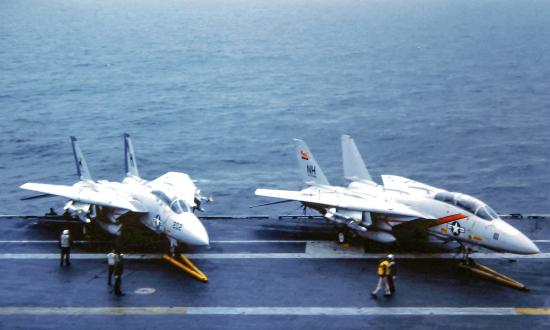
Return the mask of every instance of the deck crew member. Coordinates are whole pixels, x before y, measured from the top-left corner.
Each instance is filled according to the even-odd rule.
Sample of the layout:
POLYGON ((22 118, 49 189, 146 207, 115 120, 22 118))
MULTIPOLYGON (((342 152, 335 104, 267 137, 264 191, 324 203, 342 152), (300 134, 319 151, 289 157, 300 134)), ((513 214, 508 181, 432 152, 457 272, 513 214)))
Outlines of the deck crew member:
POLYGON ((114 272, 115 264, 115 260, 116 256, 115 251, 113 248, 110 253, 107 254, 108 274, 108 285, 111 286, 112 284, 112 276, 114 272))
POLYGON ((50 211, 45 214, 46 217, 51 216, 56 216, 58 215, 53 208, 51 208, 48 210, 50 211))
POLYGON ((389 264, 388 265, 387 279, 390 291, 390 293, 392 296, 395 292, 395 286, 396 270, 396 266, 395 259, 393 254, 389 254, 388 257, 389 264))
POLYGON ((115 279, 114 292, 116 296, 122 296, 126 295, 121 291, 121 285, 123 269, 123 256, 122 254, 117 252, 115 256, 115 260, 114 273, 115 279))
POLYGON ((389 262, 388 258, 384 258, 379 262, 377 270, 377 275, 378 273, 379 278, 377 286, 374 291, 371 292, 371 294, 375 299, 377 296, 377 294, 380 289, 384 286, 385 292, 385 296, 389 297, 390 296, 391 296, 390 290, 387 278, 388 278, 389 270, 389 262))
POLYGON ((72 243, 69 231, 68 229, 64 229, 62 233, 59 238, 60 258, 60 266, 64 266, 64 262, 67 266, 70 266, 70 255, 71 243, 72 243))

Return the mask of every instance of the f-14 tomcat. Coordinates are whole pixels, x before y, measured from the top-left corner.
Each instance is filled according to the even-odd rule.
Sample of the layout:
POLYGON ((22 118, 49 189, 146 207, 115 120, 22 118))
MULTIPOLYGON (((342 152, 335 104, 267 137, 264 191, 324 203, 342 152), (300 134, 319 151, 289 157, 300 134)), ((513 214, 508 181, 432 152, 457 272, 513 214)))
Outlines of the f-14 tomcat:
POLYGON ((124 133, 125 151, 125 163, 126 177, 120 182, 114 182, 102 180, 97 181, 93 180, 80 147, 75 137, 71 137, 72 147, 77 170, 80 181, 72 185, 60 185, 36 183, 25 183, 20 188, 46 194, 41 196, 61 196, 69 199, 64 208, 66 212, 85 223, 95 222, 108 232, 114 235, 120 235, 122 224, 118 221, 120 217, 126 214, 131 214, 147 227, 157 233, 162 234, 169 240, 172 254, 179 243, 194 245, 209 245, 209 237, 201 221, 192 213, 196 209, 202 210, 199 204, 205 199, 187 174, 176 172, 169 172, 150 182, 140 178, 132 143, 129 135, 124 133))
POLYGON ((536 245, 522 233, 501 219, 495 211, 482 201, 462 193, 451 192, 399 176, 382 175, 383 186, 373 181, 352 138, 343 134, 342 139, 343 165, 345 178, 352 182, 346 187, 331 186, 308 147, 303 141, 295 139, 295 151, 301 175, 308 187, 299 191, 264 189, 257 189, 255 195, 281 199, 285 201, 296 201, 321 213, 324 218, 337 224, 340 229, 338 233, 338 242, 344 243, 347 232, 351 232, 363 238, 383 243, 391 243, 396 241, 395 231, 401 226, 423 231, 444 241, 457 241, 462 245, 465 258, 472 247, 479 246, 498 251, 520 254, 535 254, 540 252, 536 245))

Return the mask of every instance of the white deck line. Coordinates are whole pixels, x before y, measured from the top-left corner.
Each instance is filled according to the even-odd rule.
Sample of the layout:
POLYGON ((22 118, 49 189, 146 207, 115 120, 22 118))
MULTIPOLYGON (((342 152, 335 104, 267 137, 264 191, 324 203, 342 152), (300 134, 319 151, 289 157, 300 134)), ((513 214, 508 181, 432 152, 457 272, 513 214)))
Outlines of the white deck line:
MULTIPOLYGON (((384 256, 384 253, 365 253, 360 247, 354 246, 345 249, 333 242, 329 241, 290 241, 294 243, 306 243, 305 252, 291 253, 252 253, 248 252, 226 253, 205 252, 185 254, 192 259, 378 259, 384 256)), ((490 252, 484 253, 480 252, 470 254, 473 259, 550 259, 550 252, 546 252, 532 255, 520 255, 508 253, 498 253, 490 252)), ((460 258, 460 254, 452 252, 445 252, 441 253, 399 253, 395 255, 399 259, 456 259, 460 258)), ((0 259, 55 259, 59 258, 59 253, 0 253, 0 259)), ((105 259, 105 254, 101 253, 72 253, 71 257, 77 259, 105 259)), ((124 258, 133 260, 148 259, 161 259, 163 254, 126 254, 124 258)), ((279 241, 230 241, 242 243, 253 242, 281 242, 279 241)))
MULTIPOLYGON (((283 253, 270 252, 262 253, 238 252, 221 253, 211 252, 190 253, 185 255, 192 259, 378 259, 384 256, 384 253, 365 253, 361 247, 356 246, 352 246, 346 249, 331 241, 271 241, 254 240, 250 241, 213 241, 211 242, 226 243, 230 242, 239 244, 254 243, 305 243, 305 252, 283 253)), ((508 253, 482 252, 470 254, 473 259, 550 259, 550 252, 546 252, 530 255, 523 255, 508 253)), ((460 258, 460 254, 453 252, 444 252, 440 253, 399 253, 395 256, 400 259, 456 259, 460 258)), ((0 253, 0 259, 55 259, 59 258, 59 254, 55 253, 0 253)), ((100 253, 72 253, 71 257, 77 259, 104 259, 106 254, 100 253)), ((161 259, 163 254, 141 254, 127 254, 124 258, 137 260, 142 259, 161 259)), ((14 241, 17 242, 38 242, 57 243, 57 241, 14 241)), ((9 241, 0 241, 0 243, 5 242, 9 241)))
MULTIPOLYGON (((260 243, 283 244, 309 243, 312 242, 329 242, 327 241, 322 241, 300 240, 213 240, 209 243, 226 244, 251 244, 260 243)), ((58 240, 0 240, 0 244, 51 244, 58 243, 58 240)), ((92 244, 99 243, 107 243, 104 241, 96 241, 78 240, 72 242, 77 243, 88 243, 92 244)), ((550 243, 550 240, 541 239, 539 240, 531 240, 535 243, 550 243)))
MULTIPOLYGON (((198 253, 196 254, 186 254, 187 257, 194 260, 207 259, 379 259, 387 254, 381 253, 355 254, 334 254, 328 253, 324 254, 290 253, 198 253)), ((546 260, 550 261, 550 253, 541 253, 534 255, 521 255, 509 254, 487 253, 474 253, 469 256, 475 259, 529 259, 546 260)), ((0 260, 29 260, 52 259, 59 259, 59 253, 0 253, 0 260)), ((452 253, 420 253, 416 254, 399 254, 395 257, 402 260, 405 259, 458 259, 459 255, 452 253)), ((105 260, 106 254, 83 253, 71 253, 71 259, 94 260, 105 260)), ((128 260, 162 259, 162 254, 125 254, 124 258, 128 260)))
POLYGON ((31 315, 35 316, 48 315, 238 315, 242 316, 251 315, 278 315, 283 316, 292 315, 315 316, 354 316, 387 315, 391 316, 406 315, 414 315, 473 316, 489 316, 532 315, 549 315, 549 310, 545 308, 488 307, 181 307, 177 306, 171 307, 26 307, 0 307, 0 315, 31 315))

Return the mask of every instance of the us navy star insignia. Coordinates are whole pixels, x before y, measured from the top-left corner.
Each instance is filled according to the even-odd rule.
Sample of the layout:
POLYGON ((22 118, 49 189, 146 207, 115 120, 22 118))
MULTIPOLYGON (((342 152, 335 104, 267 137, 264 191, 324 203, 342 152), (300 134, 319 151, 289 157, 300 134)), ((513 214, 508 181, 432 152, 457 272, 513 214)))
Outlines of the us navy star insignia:
POLYGON ((461 227, 459 222, 455 221, 450 224, 448 224, 448 228, 450 229, 453 234, 453 235, 457 236, 465 232, 465 229, 461 227))
POLYGON ((159 228, 161 226, 160 215, 157 214, 153 221, 156 227, 159 228))

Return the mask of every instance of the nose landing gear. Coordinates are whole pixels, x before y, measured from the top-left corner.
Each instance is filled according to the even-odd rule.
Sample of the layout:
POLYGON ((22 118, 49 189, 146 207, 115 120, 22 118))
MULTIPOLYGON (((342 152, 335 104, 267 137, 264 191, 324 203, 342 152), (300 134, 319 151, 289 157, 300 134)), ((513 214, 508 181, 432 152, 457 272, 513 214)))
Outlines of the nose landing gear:
POLYGON ((475 261, 469 256, 472 251, 473 250, 469 247, 461 244, 462 253, 463 255, 462 260, 457 264, 461 268, 470 271, 487 279, 492 280, 505 285, 524 291, 529 291, 528 287, 522 283, 511 278, 505 275, 500 273, 493 269, 486 266, 475 261))
POLYGON ((186 257, 182 254, 178 255, 176 254, 176 250, 178 243, 175 239, 168 237, 170 245, 170 254, 164 254, 163 259, 168 261, 173 265, 184 271, 193 277, 203 282, 208 282, 208 277, 197 267, 186 257))
POLYGON ((174 257, 164 254, 163 258, 168 261, 173 265, 179 268, 200 281, 204 282, 208 282, 208 277, 186 257, 182 254, 180 254, 180 259, 179 260, 174 257))

